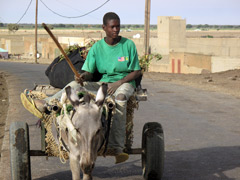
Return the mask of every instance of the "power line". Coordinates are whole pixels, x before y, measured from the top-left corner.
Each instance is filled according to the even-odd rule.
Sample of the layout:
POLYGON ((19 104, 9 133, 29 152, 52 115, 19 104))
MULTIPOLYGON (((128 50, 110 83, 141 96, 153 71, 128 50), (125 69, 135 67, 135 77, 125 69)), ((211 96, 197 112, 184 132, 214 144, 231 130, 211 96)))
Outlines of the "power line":
POLYGON ((55 0, 62 5, 66 6, 72 9, 73 10, 74 10, 79 13, 79 12, 82 13, 84 12, 80 12, 82 11, 78 9, 69 5, 69 3, 65 3, 59 0, 55 0))
MULTIPOLYGON (((82 10, 76 8, 69 5, 69 3, 65 3, 59 0, 56 0, 57 2, 63 5, 68 7, 73 10, 79 13, 79 12, 82 13, 83 13, 82 10)), ((100 18, 95 17, 91 15, 89 15, 90 17, 96 19, 100 20, 100 18)))
POLYGON ((82 15, 76 16, 71 16, 73 17, 67 16, 65 16, 58 13, 49 8, 42 0, 40 0, 46 8, 52 12, 53 13, 61 17, 66 18, 79 18, 87 15, 99 9, 103 6, 108 2, 111 0, 108 0, 103 3, 103 4, 96 8, 91 11, 88 12, 82 15))
POLYGON ((20 22, 27 12, 32 2, 32 0, 30 0, 30 2, 26 10, 22 16, 16 24, 18 24, 20 22))

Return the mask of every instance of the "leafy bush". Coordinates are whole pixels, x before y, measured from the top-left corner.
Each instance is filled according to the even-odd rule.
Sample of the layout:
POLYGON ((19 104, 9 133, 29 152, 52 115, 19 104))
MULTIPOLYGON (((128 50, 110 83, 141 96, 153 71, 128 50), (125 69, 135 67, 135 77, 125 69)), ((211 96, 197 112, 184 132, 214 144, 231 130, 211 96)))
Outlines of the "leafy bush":
POLYGON ((156 53, 152 54, 139 56, 139 62, 141 67, 143 71, 146 71, 148 68, 150 64, 154 57, 157 61, 158 61, 162 59, 162 58, 161 54, 156 53))
POLYGON ((9 31, 11 32, 15 32, 19 29, 19 25, 17 24, 8 24, 7 26, 9 31))
POLYGON ((203 38, 213 38, 213 36, 212 35, 209 35, 205 36, 200 36, 203 38))

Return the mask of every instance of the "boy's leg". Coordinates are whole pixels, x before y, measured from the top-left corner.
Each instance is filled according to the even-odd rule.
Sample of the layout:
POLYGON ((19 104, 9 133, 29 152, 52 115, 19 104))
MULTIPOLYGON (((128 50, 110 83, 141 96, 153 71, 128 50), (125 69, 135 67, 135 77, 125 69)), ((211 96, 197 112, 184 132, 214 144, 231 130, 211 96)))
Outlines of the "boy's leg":
POLYGON ((116 153, 117 154, 123 153, 124 145, 125 145, 126 125, 126 121, 127 103, 128 99, 133 95, 134 91, 134 89, 132 85, 128 83, 125 83, 119 87, 114 94, 114 95, 116 99, 116 112, 113 117, 113 120, 109 138, 109 143, 108 145, 110 149, 114 149, 114 150, 116 153), (118 97, 122 97, 124 98, 119 98, 118 100, 118 97))

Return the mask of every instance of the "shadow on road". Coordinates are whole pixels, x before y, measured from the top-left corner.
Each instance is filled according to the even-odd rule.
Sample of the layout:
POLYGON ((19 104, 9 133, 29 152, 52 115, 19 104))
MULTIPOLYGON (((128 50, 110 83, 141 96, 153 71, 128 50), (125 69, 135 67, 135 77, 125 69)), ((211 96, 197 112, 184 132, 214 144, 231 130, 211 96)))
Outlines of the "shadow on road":
MULTIPOLYGON (((121 178, 141 175, 142 174, 142 170, 140 166, 135 165, 136 161, 138 164, 140 161, 141 160, 138 160, 134 161, 128 162, 110 167, 105 166, 95 167, 93 173, 93 178, 96 177, 103 179, 108 178, 112 178, 116 179, 117 178, 121 178)), ((71 171, 69 170, 70 171, 57 172, 59 173, 51 174, 51 175, 39 178, 36 180, 64 180, 71 179, 71 171)), ((81 177, 82 179, 82 175, 81 173, 81 177)))
MULTIPOLYGON (((240 146, 233 146, 229 147, 216 147, 199 149, 183 151, 176 151, 166 152, 165 165, 165 169, 164 173, 163 180, 213 180, 233 180, 240 179, 240 146)), ((134 161, 110 167, 101 166, 99 167, 95 167, 93 174, 93 177, 104 179, 114 178, 112 179, 121 178, 126 178, 131 179, 131 176, 134 176, 134 179, 142 179, 142 171, 141 167, 134 164, 140 164, 140 160, 136 160, 138 161, 134 161), (140 178, 136 178, 137 175, 140 178)), ((52 179, 57 180, 71 179, 71 171, 64 171, 40 178, 37 180, 48 180, 52 179)))
POLYGON ((239 174, 240 166, 240 146, 232 146, 228 147, 216 147, 199 149, 183 151, 174 151, 166 153, 165 167, 164 178, 162 179, 187 180, 233 180, 240 179, 240 172, 239 174))

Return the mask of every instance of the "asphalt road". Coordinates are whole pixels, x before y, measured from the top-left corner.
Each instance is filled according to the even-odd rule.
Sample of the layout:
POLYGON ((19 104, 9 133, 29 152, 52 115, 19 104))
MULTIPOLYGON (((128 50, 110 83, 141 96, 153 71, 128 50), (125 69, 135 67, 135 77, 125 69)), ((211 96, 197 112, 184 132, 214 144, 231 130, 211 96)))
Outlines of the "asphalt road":
MULTIPOLYGON (((133 147, 141 147, 141 138, 142 128, 146 122, 153 121, 161 123, 164 129, 165 143, 165 168, 163 180, 240 180, 240 113, 239 108, 240 100, 234 97, 213 92, 209 92, 184 86, 177 85, 166 82, 156 81, 143 78, 143 87, 148 89, 148 101, 140 103, 139 109, 135 112, 134 141, 133 147)), ((7 79, 9 91, 9 98, 10 104, 8 114, 5 136, 2 149, 3 150, 0 169, 0 179, 10 179, 9 151, 8 146, 8 128, 11 122, 18 121, 26 121, 30 127, 30 141, 31 149, 40 149, 40 132, 35 126, 37 119, 23 108, 20 102, 19 94, 26 88, 30 89, 34 87, 34 83, 41 84, 47 84, 49 80, 45 77, 44 72, 47 67, 46 65, 41 65, 18 63, 0 62, 0 70, 8 73, 7 79)), ((95 180, 110 180, 114 179, 135 180, 142 180, 141 155, 132 155, 126 163, 115 165, 112 157, 103 158, 99 156, 93 174, 95 180)), ((31 161, 32 179, 45 180, 62 180, 71 179, 71 174, 68 163, 62 164, 58 158, 49 158, 47 161, 45 157, 31 157, 31 161)))

